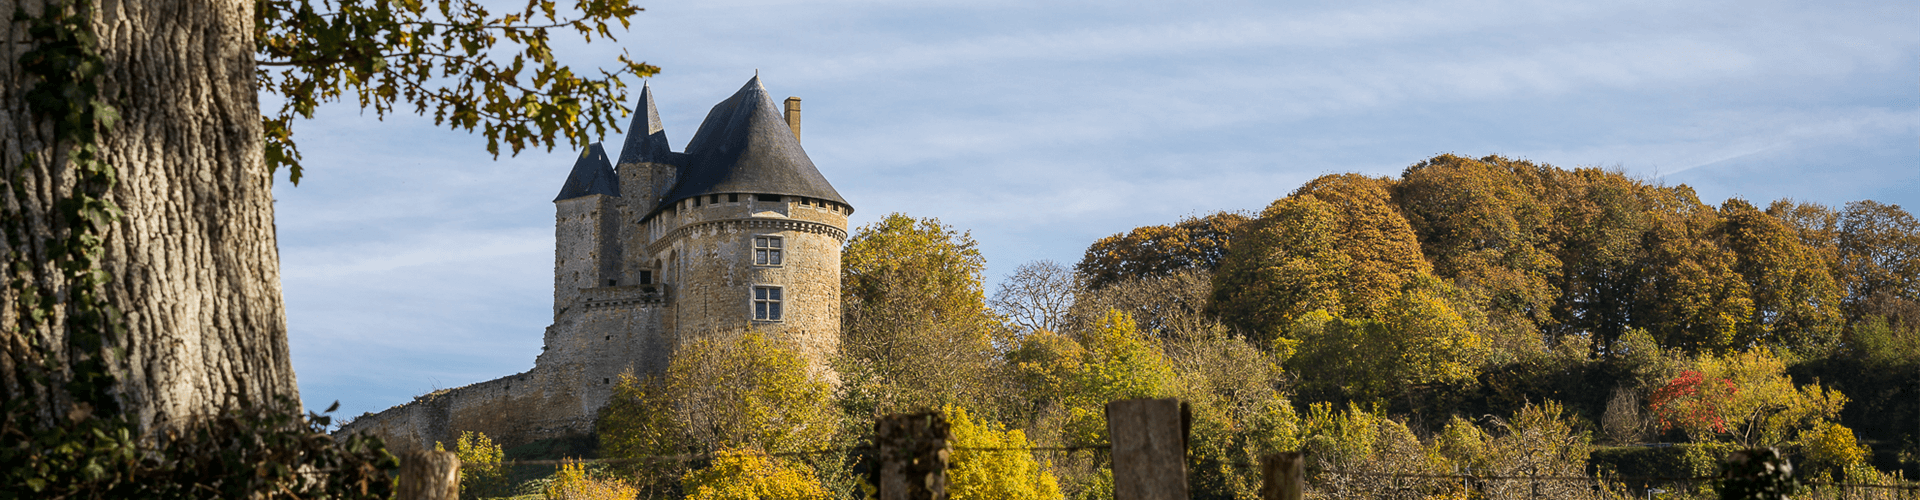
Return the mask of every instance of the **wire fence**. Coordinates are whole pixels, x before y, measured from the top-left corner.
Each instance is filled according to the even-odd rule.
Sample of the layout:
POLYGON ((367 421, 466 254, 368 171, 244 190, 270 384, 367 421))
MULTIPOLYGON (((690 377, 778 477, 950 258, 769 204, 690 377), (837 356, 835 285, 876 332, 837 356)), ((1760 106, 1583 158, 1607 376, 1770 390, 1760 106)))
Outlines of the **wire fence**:
MULTIPOLYGON (((842 486, 856 483, 867 473, 882 491, 909 492, 912 499, 942 498, 950 463, 974 454, 1020 453, 1057 459, 1048 462, 1082 474, 1109 467, 1112 491, 1147 498, 1176 498, 1190 495, 1189 482, 1214 496, 1266 498, 1314 498, 1412 500, 1519 500, 1718 499, 1723 491, 1772 491, 1770 498, 1784 500, 1777 488, 1784 484, 1785 458, 1773 449, 1735 450, 1723 460, 1727 476, 1633 476, 1588 470, 1586 457, 1563 457, 1556 454, 1523 453, 1446 473, 1417 449, 1364 459, 1327 454, 1317 458, 1299 452, 1268 455, 1256 460, 1199 457, 1209 452, 1185 447, 1185 409, 1175 400, 1123 400, 1108 404, 1109 442, 1038 446, 979 447, 954 446, 944 417, 936 413, 882 416, 862 445, 752 454, 832 465, 842 486), (929 490, 899 485, 928 485, 929 490)), ((726 453, 686 453, 597 459, 539 459, 468 465, 506 472, 512 484, 538 483, 566 464, 597 467, 644 465, 622 469, 640 483, 657 484, 676 481, 675 475, 704 467, 726 453)), ((1920 483, 1874 473, 1863 476, 1883 482, 1833 482, 1817 477, 1800 480, 1791 498, 1827 500, 1920 500, 1920 483)), ((418 475, 401 477, 403 483, 461 476, 452 472, 460 465, 447 454, 410 454, 429 464, 448 458, 438 471, 422 470, 418 475)), ((459 490, 460 484, 447 484, 448 490, 459 490)))

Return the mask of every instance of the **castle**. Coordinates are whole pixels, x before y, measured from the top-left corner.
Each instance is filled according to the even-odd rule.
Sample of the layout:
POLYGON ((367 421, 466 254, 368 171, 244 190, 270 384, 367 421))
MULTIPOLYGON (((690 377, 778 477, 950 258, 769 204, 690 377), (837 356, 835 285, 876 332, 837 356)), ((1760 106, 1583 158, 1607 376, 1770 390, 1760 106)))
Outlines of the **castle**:
POLYGON ((675 348, 690 339, 755 330, 788 343, 827 376, 826 359, 839 348, 841 251, 851 208, 815 167, 801 147, 799 98, 776 104, 756 77, 710 111, 682 153, 671 151, 649 88, 644 86, 616 165, 597 142, 578 158, 557 197, 553 324, 545 330, 543 351, 528 372, 416 397, 414 401, 374 414, 362 415, 342 427, 339 433, 371 432, 397 451, 452 443, 462 431, 481 431, 506 446, 591 433, 594 419, 622 372, 653 373, 664 371, 675 348))

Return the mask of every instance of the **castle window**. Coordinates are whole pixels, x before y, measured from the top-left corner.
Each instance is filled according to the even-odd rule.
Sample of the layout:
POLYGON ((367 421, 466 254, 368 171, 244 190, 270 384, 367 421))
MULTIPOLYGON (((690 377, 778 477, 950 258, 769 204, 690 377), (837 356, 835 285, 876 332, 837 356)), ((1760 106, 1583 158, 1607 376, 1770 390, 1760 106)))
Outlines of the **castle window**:
POLYGON ((653 280, 652 271, 648 270, 639 271, 639 284, 644 285, 648 285, 653 284, 653 280))
POLYGON ((781 265, 781 251, 780 237, 753 237, 753 265, 781 265))
POLYGON ((757 201, 764 202, 778 202, 782 201, 781 196, 776 194, 757 194, 756 197, 757 201))
POLYGON ((698 207, 702 205, 702 201, 699 196, 695 196, 692 198, 693 206, 698 207))
POLYGON ((720 195, 714 194, 709 196, 709 204, 715 204, 719 203, 719 199, 720 195))
POLYGON ((782 238, 777 236, 755 236, 753 240, 754 250, 754 265, 763 266, 782 266, 782 238))
POLYGON ((755 286, 754 291, 754 319, 761 321, 782 321, 782 288, 773 286, 755 286))
POLYGON ((727 195, 729 203, 734 203, 739 201, 739 195, 736 193, 731 193, 727 195))

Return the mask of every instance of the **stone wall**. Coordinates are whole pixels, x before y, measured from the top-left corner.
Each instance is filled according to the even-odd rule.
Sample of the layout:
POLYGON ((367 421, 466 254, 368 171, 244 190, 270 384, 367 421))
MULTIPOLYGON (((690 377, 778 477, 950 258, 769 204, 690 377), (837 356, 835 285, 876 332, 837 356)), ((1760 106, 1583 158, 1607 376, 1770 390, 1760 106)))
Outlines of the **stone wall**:
POLYGON ((664 369, 673 347, 660 327, 666 308, 659 288, 630 286, 579 290, 580 301, 547 329, 544 347, 531 370, 519 374, 419 396, 414 401, 377 413, 363 415, 342 427, 338 435, 367 431, 381 437, 396 451, 431 448, 437 441, 450 447, 463 431, 480 431, 507 448, 539 440, 592 434, 594 416, 607 402, 622 372, 647 373, 664 369))

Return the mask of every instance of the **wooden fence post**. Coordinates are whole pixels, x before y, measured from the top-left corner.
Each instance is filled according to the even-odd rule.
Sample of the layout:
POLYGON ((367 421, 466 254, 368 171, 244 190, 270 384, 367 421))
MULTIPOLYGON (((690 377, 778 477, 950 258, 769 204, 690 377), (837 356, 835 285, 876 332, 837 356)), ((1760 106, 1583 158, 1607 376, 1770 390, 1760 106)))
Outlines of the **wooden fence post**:
POLYGON ((453 452, 437 451, 413 451, 403 455, 398 485, 397 500, 458 500, 459 476, 460 461, 453 452))
POLYGON ((1189 499, 1185 465, 1186 435, 1190 419, 1187 407, 1178 400, 1169 398, 1122 400, 1109 403, 1106 409, 1112 452, 1115 500, 1185 500, 1189 499))
POLYGON ((1303 500, 1305 465, 1304 452, 1282 452, 1262 457, 1263 484, 1261 494, 1261 500, 1303 500))
POLYGON ((942 414, 935 412, 883 416, 876 423, 874 442, 878 459, 874 480, 879 500, 944 500, 948 499, 946 472, 950 451, 950 429, 942 414))

